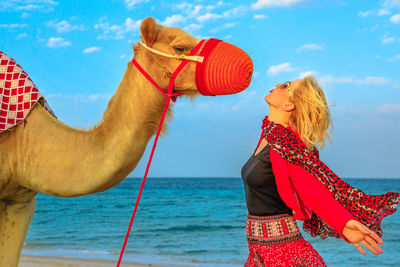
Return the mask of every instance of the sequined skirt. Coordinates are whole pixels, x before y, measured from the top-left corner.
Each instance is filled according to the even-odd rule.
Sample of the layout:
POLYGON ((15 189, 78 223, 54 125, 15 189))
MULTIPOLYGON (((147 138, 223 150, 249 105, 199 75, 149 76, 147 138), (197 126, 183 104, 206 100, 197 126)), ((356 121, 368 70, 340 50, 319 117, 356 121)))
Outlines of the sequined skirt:
POLYGON ((291 215, 284 214, 269 216, 260 216, 248 215, 245 229, 249 247, 249 255, 244 267, 287 266, 326 266, 323 260, 316 250, 302 236, 296 222, 291 215))

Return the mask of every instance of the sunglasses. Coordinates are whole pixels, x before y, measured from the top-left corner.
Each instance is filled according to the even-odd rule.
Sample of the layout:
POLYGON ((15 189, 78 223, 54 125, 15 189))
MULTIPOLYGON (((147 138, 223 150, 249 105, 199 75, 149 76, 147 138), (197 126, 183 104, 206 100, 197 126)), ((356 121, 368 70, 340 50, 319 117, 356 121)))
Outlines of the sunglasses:
POLYGON ((290 96, 293 96, 292 93, 290 85, 290 81, 287 81, 287 82, 280 84, 282 85, 278 88, 282 89, 286 89, 287 87, 290 96))

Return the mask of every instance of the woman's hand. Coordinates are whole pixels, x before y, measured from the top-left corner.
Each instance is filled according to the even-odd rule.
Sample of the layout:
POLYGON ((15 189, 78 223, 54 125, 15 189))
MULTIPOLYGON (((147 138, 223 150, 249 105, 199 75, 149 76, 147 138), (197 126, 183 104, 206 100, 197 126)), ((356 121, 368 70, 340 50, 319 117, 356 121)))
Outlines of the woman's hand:
POLYGON ((353 219, 348 221, 345 225, 343 229, 343 236, 345 236, 349 242, 350 242, 355 246, 358 251, 364 255, 366 255, 366 253, 359 243, 359 242, 376 255, 383 252, 379 245, 376 243, 383 244, 382 239, 374 232, 365 226, 361 223, 353 219))

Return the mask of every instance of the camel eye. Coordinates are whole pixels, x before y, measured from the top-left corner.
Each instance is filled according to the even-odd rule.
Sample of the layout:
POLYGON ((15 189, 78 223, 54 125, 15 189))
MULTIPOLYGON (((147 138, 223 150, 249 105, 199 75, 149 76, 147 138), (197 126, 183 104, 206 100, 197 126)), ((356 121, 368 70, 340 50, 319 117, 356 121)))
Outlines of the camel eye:
POLYGON ((177 47, 173 47, 173 48, 176 52, 180 54, 184 52, 185 50, 185 48, 181 46, 175 46, 177 47))

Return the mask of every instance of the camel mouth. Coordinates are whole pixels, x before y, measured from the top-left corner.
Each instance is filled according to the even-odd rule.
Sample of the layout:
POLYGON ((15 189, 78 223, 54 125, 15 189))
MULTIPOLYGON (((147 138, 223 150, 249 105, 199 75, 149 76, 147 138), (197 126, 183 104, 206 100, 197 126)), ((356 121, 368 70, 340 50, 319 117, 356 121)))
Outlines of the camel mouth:
POLYGON ((197 95, 200 93, 196 90, 184 89, 182 90, 173 90, 173 93, 182 94, 182 96, 187 95, 197 95))

